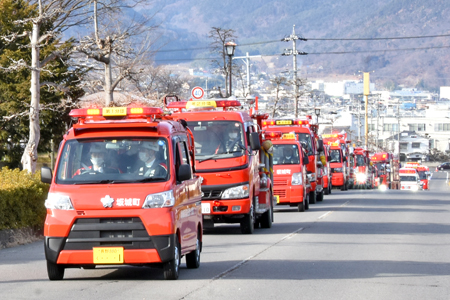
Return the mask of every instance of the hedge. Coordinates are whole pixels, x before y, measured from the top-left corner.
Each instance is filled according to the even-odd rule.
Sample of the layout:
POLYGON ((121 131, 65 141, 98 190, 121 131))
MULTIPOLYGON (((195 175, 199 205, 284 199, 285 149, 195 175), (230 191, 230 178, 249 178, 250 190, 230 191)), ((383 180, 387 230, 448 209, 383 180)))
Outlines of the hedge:
POLYGON ((46 211, 44 204, 49 189, 49 185, 45 184, 40 181, 40 172, 36 172, 35 174, 31 174, 27 171, 21 171, 17 169, 12 170, 4 166, 0 172, 0 230, 26 228, 42 229, 45 221, 46 211))

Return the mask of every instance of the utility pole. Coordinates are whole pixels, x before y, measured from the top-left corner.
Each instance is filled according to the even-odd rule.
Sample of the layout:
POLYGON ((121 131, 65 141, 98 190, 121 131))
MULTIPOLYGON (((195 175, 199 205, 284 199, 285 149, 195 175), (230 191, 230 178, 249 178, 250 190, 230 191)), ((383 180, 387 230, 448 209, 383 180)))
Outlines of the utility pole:
POLYGON ((368 151, 368 97, 370 93, 370 81, 369 72, 363 72, 363 85, 364 85, 363 89, 363 93, 365 97, 365 147, 368 151))
POLYGON ((249 54, 250 53, 246 52, 246 56, 233 57, 233 59, 242 59, 242 61, 246 64, 247 70, 247 92, 249 96, 251 94, 250 85, 250 58, 252 57, 256 57, 260 58, 262 56, 260 55, 249 56, 249 54))
POLYGON ((293 71, 294 91, 294 95, 295 99, 294 103, 295 105, 295 118, 299 117, 298 116, 298 93, 297 72, 297 55, 307 55, 307 53, 305 52, 298 52, 296 48, 296 40, 299 40, 306 41, 308 40, 302 37, 298 37, 295 32, 295 25, 293 25, 293 29, 292 34, 288 37, 283 38, 281 41, 283 41, 287 42, 292 41, 293 43, 293 48, 291 49, 284 49, 284 53, 281 54, 284 56, 288 56, 293 55, 293 71))
POLYGON ((378 142, 379 138, 378 134, 379 128, 379 114, 380 100, 378 97, 377 106, 377 115, 376 132, 376 150, 378 153, 378 142))

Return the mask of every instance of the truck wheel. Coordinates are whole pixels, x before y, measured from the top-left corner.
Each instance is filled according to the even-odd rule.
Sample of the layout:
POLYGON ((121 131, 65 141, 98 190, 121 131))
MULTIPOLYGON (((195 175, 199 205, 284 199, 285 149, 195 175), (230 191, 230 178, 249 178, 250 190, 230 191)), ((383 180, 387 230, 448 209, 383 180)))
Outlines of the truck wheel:
POLYGON ((329 187, 328 187, 323 190, 323 191, 325 195, 329 195, 329 187))
POLYGON ((51 280, 62 280, 64 276, 64 272, 65 270, 64 266, 53 263, 54 262, 47 261, 47 268, 48 278, 51 280))
POLYGON ((329 187, 329 193, 331 196, 332 190, 332 186, 330 182, 328 189, 329 187))
POLYGON ((341 191, 345 191, 345 185, 344 183, 341 187, 341 191))
POLYGON ((200 237, 200 233, 198 231, 197 236, 196 245, 196 249, 186 255, 186 267, 190 269, 199 268, 200 264, 201 243, 199 237, 200 237))
POLYGON ((261 228, 271 228, 272 226, 272 211, 273 209, 271 204, 270 207, 268 211, 264 212, 260 218, 260 224, 261 228))
POLYGON ((316 200, 320 202, 321 201, 323 201, 324 195, 324 191, 323 191, 319 193, 318 192, 316 200))
POLYGON ((253 205, 251 205, 249 214, 245 215, 240 224, 240 228, 242 233, 245 234, 252 234, 254 231, 255 221, 254 210, 253 205))
POLYGON ((306 202, 307 200, 306 193, 304 193, 303 200, 302 202, 298 204, 297 209, 298 212, 305 212, 306 208, 306 202))
POLYGON ((308 210, 309 208, 309 193, 307 194, 305 194, 304 198, 305 206, 305 210, 308 210))
POLYGON ((311 191, 309 197, 309 201, 311 204, 315 204, 316 202, 316 191, 311 191))
POLYGON ((180 244, 178 238, 178 236, 175 236, 174 256, 174 258, 163 265, 164 274, 164 278, 167 280, 174 280, 178 279, 179 273, 179 268, 181 259, 180 244))

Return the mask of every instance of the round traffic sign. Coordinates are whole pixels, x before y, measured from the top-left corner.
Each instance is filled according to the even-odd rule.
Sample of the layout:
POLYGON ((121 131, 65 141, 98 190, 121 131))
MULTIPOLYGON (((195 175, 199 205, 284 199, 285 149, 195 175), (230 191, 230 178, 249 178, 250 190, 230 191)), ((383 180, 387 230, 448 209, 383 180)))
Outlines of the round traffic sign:
POLYGON ((204 94, 204 90, 200 87, 197 86, 192 89, 191 94, 194 99, 199 99, 203 98, 204 94))

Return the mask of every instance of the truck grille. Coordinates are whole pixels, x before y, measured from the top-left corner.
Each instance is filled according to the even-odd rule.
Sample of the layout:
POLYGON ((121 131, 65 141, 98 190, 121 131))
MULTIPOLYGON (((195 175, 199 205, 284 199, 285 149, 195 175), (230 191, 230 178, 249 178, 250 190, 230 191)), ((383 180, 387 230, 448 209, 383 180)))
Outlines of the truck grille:
POLYGON ((273 184, 274 182, 274 186, 281 185, 286 185, 288 184, 288 180, 278 180, 274 179, 273 184))
POLYGON ((202 189, 202 200, 220 199, 221 195, 223 191, 221 190, 208 190, 202 189))
POLYGON ((274 195, 276 195, 283 198, 286 197, 286 190, 282 189, 278 190, 274 189, 274 195))
POLYGON ((135 217, 133 218, 81 218, 76 220, 72 227, 63 250, 90 250, 94 247, 109 246, 124 247, 124 249, 151 249, 155 248, 152 241, 145 228, 140 218, 135 217))

